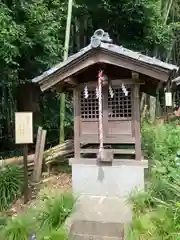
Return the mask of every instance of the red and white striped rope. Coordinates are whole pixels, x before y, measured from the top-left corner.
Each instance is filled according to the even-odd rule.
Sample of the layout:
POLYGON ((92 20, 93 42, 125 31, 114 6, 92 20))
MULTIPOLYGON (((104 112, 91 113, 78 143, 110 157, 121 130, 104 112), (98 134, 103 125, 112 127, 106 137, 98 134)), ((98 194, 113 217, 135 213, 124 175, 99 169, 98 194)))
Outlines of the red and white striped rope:
POLYGON ((103 148, 103 116, 102 101, 102 87, 103 73, 101 69, 98 74, 98 93, 99 97, 98 95, 99 99, 98 98, 99 102, 99 143, 100 143, 99 147, 99 151, 101 151, 103 148))

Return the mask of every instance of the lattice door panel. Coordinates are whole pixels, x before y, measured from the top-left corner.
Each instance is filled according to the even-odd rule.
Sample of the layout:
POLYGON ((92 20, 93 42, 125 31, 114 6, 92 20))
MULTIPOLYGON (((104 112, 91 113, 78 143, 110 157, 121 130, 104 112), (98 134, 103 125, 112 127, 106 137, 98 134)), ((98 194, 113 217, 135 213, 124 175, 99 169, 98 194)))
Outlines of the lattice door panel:
POLYGON ((110 97, 110 94, 108 94, 108 106, 109 114, 108 114, 110 119, 116 118, 117 119, 124 119, 128 118, 128 119, 132 117, 132 109, 131 92, 131 87, 127 88, 128 94, 128 96, 125 96, 125 95, 121 88, 113 88, 114 94, 113 98, 110 97))
POLYGON ((80 110, 81 118, 85 120, 89 120, 87 119, 94 120, 92 119, 97 120, 99 118, 98 105, 98 99, 96 99, 96 94, 95 90, 88 89, 88 97, 86 100, 84 97, 84 92, 82 91, 80 95, 80 110))

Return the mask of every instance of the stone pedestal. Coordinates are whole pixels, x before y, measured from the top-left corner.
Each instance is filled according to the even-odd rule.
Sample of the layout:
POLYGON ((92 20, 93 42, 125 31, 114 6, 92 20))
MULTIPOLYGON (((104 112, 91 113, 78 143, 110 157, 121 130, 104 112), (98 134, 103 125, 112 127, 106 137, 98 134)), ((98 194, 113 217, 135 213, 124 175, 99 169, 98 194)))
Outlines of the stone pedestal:
POLYGON ((73 159, 71 160, 72 170, 72 186, 74 194, 78 196, 85 195, 93 196, 97 196, 116 197, 125 198, 129 196, 133 189, 142 190, 144 189, 144 169, 148 167, 148 161, 135 161, 129 160, 125 161, 125 160, 115 162, 110 166, 99 166, 96 164, 84 164, 79 161, 73 159))
POLYGON ((81 159, 77 160, 73 159, 70 162, 72 166, 72 184, 73 192, 78 198, 77 202, 70 220, 70 228, 71 238, 80 239, 111 239, 109 238, 118 239, 124 239, 124 235, 125 227, 131 222, 132 216, 132 212, 130 204, 126 203, 131 192, 136 189, 139 190, 144 190, 144 168, 148 167, 148 161, 136 161, 128 160, 113 162, 112 166, 98 166, 95 161, 87 162, 81 163, 81 159), (108 232, 113 234, 109 235, 108 232))

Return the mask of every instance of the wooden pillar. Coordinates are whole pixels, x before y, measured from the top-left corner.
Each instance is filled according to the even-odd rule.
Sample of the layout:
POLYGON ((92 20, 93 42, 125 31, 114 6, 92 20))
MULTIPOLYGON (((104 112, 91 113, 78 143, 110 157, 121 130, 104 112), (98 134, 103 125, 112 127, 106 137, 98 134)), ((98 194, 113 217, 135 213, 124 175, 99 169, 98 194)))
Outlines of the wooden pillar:
POLYGON ((135 110, 134 95, 134 85, 132 85, 131 90, 131 97, 132 111, 132 136, 135 137, 135 110))
MULTIPOLYGON (((134 106, 133 110, 134 112, 133 117, 134 125, 133 123, 134 128, 135 142, 135 150, 136 154, 135 159, 137 160, 141 160, 142 155, 141 152, 141 139, 140 122, 140 108, 139 91, 139 85, 135 83, 133 92, 134 102, 134 106)), ((138 73, 132 73, 132 77, 136 82, 139 78, 139 77, 138 73)))
POLYGON ((74 154, 76 159, 79 159, 80 157, 80 108, 79 103, 80 105, 79 100, 79 91, 76 89, 75 88, 73 93, 74 95, 74 154))

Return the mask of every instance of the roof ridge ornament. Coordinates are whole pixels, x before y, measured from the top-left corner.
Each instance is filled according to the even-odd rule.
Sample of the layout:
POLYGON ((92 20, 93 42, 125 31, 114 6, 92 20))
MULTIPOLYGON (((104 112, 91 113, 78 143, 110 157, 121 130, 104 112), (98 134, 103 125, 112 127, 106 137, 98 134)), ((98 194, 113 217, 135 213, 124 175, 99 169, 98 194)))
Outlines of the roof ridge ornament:
POLYGON ((112 39, 108 36, 110 35, 102 29, 97 29, 94 33, 92 37, 91 38, 91 43, 90 43, 92 48, 96 48, 100 46, 101 44, 101 42, 108 43, 112 43, 112 39))

